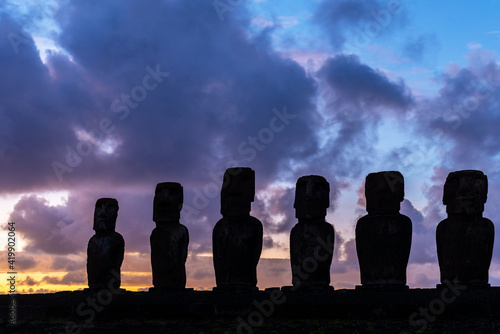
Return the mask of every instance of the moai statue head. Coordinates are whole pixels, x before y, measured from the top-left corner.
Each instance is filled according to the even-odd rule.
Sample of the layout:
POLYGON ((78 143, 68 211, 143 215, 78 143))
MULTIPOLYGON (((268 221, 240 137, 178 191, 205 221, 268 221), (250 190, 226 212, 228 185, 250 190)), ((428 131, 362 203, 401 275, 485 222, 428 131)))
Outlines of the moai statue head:
POLYGON ((372 173, 368 174, 365 181, 365 187, 366 209, 369 214, 398 214, 400 209, 400 204, 404 199, 404 176, 398 171, 381 171, 383 172, 372 173))
POLYGON ((297 181, 296 186, 294 206, 296 213, 296 218, 301 219, 324 219, 326 215, 330 202, 329 196, 330 190, 330 185, 324 177, 316 175, 301 176, 297 181))
POLYGON ((481 214, 484 210, 484 204, 487 199, 488 183, 487 176, 482 172, 478 170, 464 170, 460 171, 451 172, 448 176, 444 185, 443 204, 447 206, 446 210, 448 214, 481 214))
POLYGON ((93 229, 97 232, 111 232, 115 231, 116 221, 119 209, 117 200, 113 198, 101 198, 96 201, 94 216, 94 220, 93 229))
POLYGON ((248 215, 251 210, 251 204, 254 200, 255 190, 255 171, 250 168, 244 167, 238 167, 236 168, 228 168, 224 175, 224 179, 221 191, 221 214, 225 217, 248 215))
POLYGON ((183 188, 180 183, 172 182, 158 183, 155 190, 155 195, 153 205, 153 221, 157 223, 178 222, 180 218, 180 212, 183 206, 183 188))

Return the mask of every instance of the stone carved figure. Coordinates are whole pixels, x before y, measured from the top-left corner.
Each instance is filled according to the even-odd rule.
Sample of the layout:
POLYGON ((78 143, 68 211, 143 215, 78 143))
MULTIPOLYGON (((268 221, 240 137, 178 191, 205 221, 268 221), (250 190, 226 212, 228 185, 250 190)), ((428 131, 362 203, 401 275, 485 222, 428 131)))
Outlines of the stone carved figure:
POLYGON ((151 255, 151 260, 153 283, 155 289, 164 290, 184 290, 186 283, 186 273, 185 264, 188 253, 189 235, 188 230, 184 225, 180 224, 180 214, 183 204, 183 189, 181 184, 173 182, 157 183, 153 206, 153 220, 156 224, 156 228, 152 232, 150 237, 151 255))
POLYGON ((409 217, 399 213, 401 203, 404 199, 404 177, 399 171, 384 171, 382 172, 368 174, 365 181, 365 187, 366 209, 368 214, 360 218, 357 223, 355 232, 356 248, 360 269, 362 288, 406 288, 406 271, 410 252, 412 237, 412 223, 409 217))
POLYGON ((293 289, 305 290, 310 289, 325 289, 329 288, 330 280, 330 269, 333 257, 335 233, 333 226, 325 221, 326 213, 330 203, 329 197, 330 189, 329 183, 322 176, 314 175, 304 176, 299 178, 296 184, 296 188, 294 206, 298 223, 292 228, 290 236, 290 257, 292 272, 292 277, 293 289))
POLYGON ((443 203, 446 207, 448 217, 438 224, 436 232, 437 252, 440 269, 441 283, 456 281, 469 286, 487 287, 489 278, 488 273, 492 257, 494 238, 494 225, 490 220, 482 216, 487 198, 488 183, 487 176, 478 170, 463 170, 453 172, 448 175, 444 188, 443 203))
POLYGON ((216 278, 217 290, 256 290, 257 280, 256 268, 262 251, 263 229, 262 223, 254 217, 250 216, 251 204, 254 200, 255 186, 255 172, 249 167, 228 168, 225 173, 221 191, 221 213, 223 218, 218 221, 213 230, 213 259, 216 278))
POLYGON ((93 229, 96 231, 89 241, 87 249, 87 266, 88 284, 90 289, 99 289, 112 287, 116 289, 121 286, 120 269, 124 256, 124 240, 122 236, 115 231, 116 221, 119 209, 117 200, 113 198, 101 198, 97 200, 95 207, 93 229))

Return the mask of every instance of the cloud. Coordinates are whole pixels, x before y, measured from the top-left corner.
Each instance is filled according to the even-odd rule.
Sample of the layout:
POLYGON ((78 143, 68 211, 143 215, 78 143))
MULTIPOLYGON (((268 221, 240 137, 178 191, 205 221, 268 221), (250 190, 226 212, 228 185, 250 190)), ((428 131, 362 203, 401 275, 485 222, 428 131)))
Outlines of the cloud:
MULTIPOLYGON (((110 1, 103 5, 83 1, 62 4, 55 18, 61 28, 55 42, 64 52, 53 52, 42 62, 31 36, 12 20, 6 19, 0 29, 4 34, 12 30, 25 37, 17 55, 7 40, 0 52, 8 68, 16 71, 15 80, 4 81, 6 99, 0 99, 1 135, 5 146, 0 157, 3 169, 11 171, 0 175, 4 192, 35 192, 49 188, 67 190, 70 194, 66 205, 50 206, 47 201, 36 195, 25 196, 16 205, 10 218, 23 227, 21 232, 30 242, 26 247, 27 251, 59 255, 83 255, 92 232, 92 218, 95 201, 101 197, 117 197, 120 207, 116 230, 124 236, 127 253, 149 254, 149 236, 155 224, 151 221, 154 186, 160 181, 177 181, 184 185, 185 200, 181 220, 190 231, 190 254, 211 253, 211 230, 220 217, 219 208, 220 175, 232 161, 255 168, 257 190, 271 191, 270 183, 280 178, 284 170, 290 183, 303 175, 315 173, 327 177, 332 187, 331 210, 335 210, 336 201, 347 183, 328 169, 328 153, 319 151, 317 128, 322 126, 322 120, 313 101, 317 93, 316 82, 296 62, 282 57, 271 48, 268 31, 248 36, 249 18, 242 6, 239 16, 229 14, 223 24, 214 13, 212 3, 173 1, 144 6, 140 1, 110 1), (309 160, 319 163, 313 168, 296 163, 309 160)), ((273 233, 288 232, 295 223, 293 207, 294 188, 277 191, 267 200, 274 201, 271 212, 259 198, 253 205, 255 216, 263 221, 271 242, 273 233)), ((55 257, 51 265, 57 270, 71 270, 83 265, 55 257)))
POLYGON ((500 70, 493 58, 482 50, 473 50, 468 57, 470 62, 467 67, 456 70, 451 73, 443 73, 440 79, 442 86, 437 97, 426 102, 426 108, 421 109, 417 115, 420 134, 432 141, 428 144, 447 149, 442 152, 443 163, 447 166, 454 169, 477 169, 484 170, 487 174, 491 167, 491 162, 500 151, 500 142, 496 134, 500 121, 500 116, 497 111, 497 106, 500 101, 500 70))
POLYGON ((49 276, 44 276, 41 281, 42 282, 49 284, 61 285, 65 285, 78 284, 87 283, 87 279, 86 274, 80 271, 76 272, 70 272, 65 275, 61 278, 49 276))
POLYGON ((78 270, 86 270, 85 263, 86 259, 73 260, 68 258, 67 257, 67 256, 56 256, 52 258, 52 264, 51 269, 56 270, 69 271, 67 272, 78 270))
POLYGON ((345 46, 355 49, 361 48, 367 45, 375 38, 390 34, 394 30, 403 26, 407 21, 402 4, 395 1, 388 1, 388 2, 372 0, 343 0, 339 1, 324 1, 320 3, 314 17, 315 21, 323 28, 334 50, 339 51, 345 46))
POLYGON ((19 281, 19 285, 23 286, 24 285, 31 286, 38 285, 41 283, 32 278, 28 275, 29 276, 26 276, 25 280, 21 280, 19 281))
POLYGON ((467 42, 467 47, 472 50, 477 49, 481 49, 482 47, 483 46, 479 43, 475 42, 469 42, 468 44, 467 42))
POLYGON ((36 267, 36 266, 38 262, 33 256, 22 254, 18 252, 19 253, 16 253, 15 263, 17 268, 21 268, 23 270, 28 270, 33 268, 36 267))
POLYGON ((336 230, 335 233, 335 238, 333 258, 330 272, 331 271, 334 274, 341 274, 346 273, 353 270, 357 270, 359 273, 359 265, 357 257, 356 244, 354 238, 345 239, 340 232, 336 230))
POLYGON ((413 230, 416 232, 420 231, 420 227, 422 222, 423 222, 424 218, 423 214, 413 206, 413 204, 408 199, 404 199, 402 203, 401 204, 401 208, 400 213, 407 216, 411 219, 413 226, 413 230))
POLYGON ((435 35, 433 34, 423 34, 416 37, 408 39, 403 47, 403 55, 407 57, 414 62, 421 62, 430 58, 434 58, 437 54, 437 52, 440 47, 440 45, 435 35))
POLYGON ((263 239, 263 249, 269 248, 273 248, 277 246, 277 245, 274 241, 272 237, 268 236, 264 236, 263 239))
POLYGON ((414 277, 411 283, 412 283, 412 285, 420 287, 435 287, 435 286, 438 282, 434 279, 429 278, 425 273, 417 273, 414 277))
POLYGON ((80 231, 74 220, 69 217, 66 207, 58 206, 53 207, 48 205, 48 201, 36 195, 23 196, 14 207, 14 210, 9 217, 9 221, 14 221, 19 228, 19 232, 29 241, 25 247, 25 251, 40 251, 52 254, 69 254, 77 252, 78 239, 76 237, 80 231))
POLYGON ((361 63, 358 57, 353 55, 339 55, 327 60, 324 65, 319 74, 327 83, 341 103, 348 103, 358 107, 374 108, 379 107, 383 107, 399 109, 406 109, 412 104, 413 100, 411 93, 402 80, 397 83, 392 82, 381 72, 373 69, 367 65, 361 63))
POLYGON ((297 222, 293 205, 295 198, 295 187, 291 188, 277 186, 279 187, 271 186, 257 194, 257 201, 254 202, 252 214, 259 218, 266 228, 269 233, 281 233, 290 231, 297 222))
MULTIPOLYGON (((167 178, 202 186, 210 180, 208 172, 224 170, 230 161, 253 166, 260 174, 263 183, 275 177, 281 157, 300 158, 304 153, 315 149, 313 126, 315 83, 298 64, 289 59, 284 59, 272 50, 263 35, 250 37, 244 32, 250 23, 231 15, 221 24, 210 3, 173 1, 146 7, 138 1, 123 2, 113 1, 103 5, 77 1, 61 6, 56 17, 61 29, 57 42, 67 53, 52 53, 43 64, 30 35, 19 47, 19 54, 13 52, 8 40, 3 40, 2 57, 5 66, 15 74, 2 84, 5 95, 0 106, 0 115, 6 127, 0 133, 4 147, 1 157, 4 170, 16 171, 16 183, 2 174, 3 192, 41 189, 48 186, 67 189, 85 185, 98 187, 103 180, 123 185, 162 181, 167 178), (256 147, 252 147, 250 136, 257 139, 256 147), (196 170, 188 166, 204 166, 204 170, 196 170), (186 17, 196 21, 197 25, 190 24, 186 17), (158 77, 158 73, 166 73, 170 76, 158 77), (286 105, 288 115, 282 111, 286 105)), ((16 30, 19 35, 24 33, 12 20, 4 20, 0 29, 5 33, 16 30)))
POLYGON ((376 159, 378 155, 375 145, 378 141, 377 130, 381 120, 388 117, 398 122, 404 122, 406 114, 414 102, 414 97, 402 79, 397 82, 392 81, 380 70, 376 70, 365 64, 361 63, 358 57, 353 55, 337 55, 326 60, 323 66, 317 73, 322 98, 326 105, 323 112, 323 126, 324 132, 321 154, 311 155, 309 160, 303 160, 304 170, 312 166, 320 171, 315 174, 324 175, 330 181, 332 189, 341 190, 349 187, 349 178, 357 178, 366 173, 367 168, 377 163, 376 159), (336 166, 334 174, 330 166, 336 166))

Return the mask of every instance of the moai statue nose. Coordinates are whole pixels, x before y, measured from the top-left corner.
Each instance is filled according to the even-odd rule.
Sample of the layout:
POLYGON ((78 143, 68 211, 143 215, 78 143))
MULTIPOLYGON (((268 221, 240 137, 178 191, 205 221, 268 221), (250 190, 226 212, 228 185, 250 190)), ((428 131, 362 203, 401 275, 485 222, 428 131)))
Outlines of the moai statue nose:
POLYGON ((406 270, 410 252, 412 236, 412 223, 409 217, 399 214, 400 204, 404 199, 404 177, 399 171, 384 171, 382 172, 368 174, 365 181, 365 193, 367 214, 358 220, 355 233, 357 255, 360 268, 360 273, 362 285, 355 288, 376 288, 407 289, 406 282, 406 270))
POLYGON ((188 230, 184 225, 180 224, 180 214, 183 204, 183 188, 180 183, 171 182, 157 183, 153 204, 153 219, 156 223, 156 227, 152 232, 150 238, 152 271, 154 288, 150 288, 151 291, 185 290, 186 280, 186 274, 185 263, 187 259, 188 252, 189 236, 188 230))
POLYGON ((488 182, 485 174, 478 170, 463 170, 453 172, 449 174, 444 185, 443 204, 446 205, 447 218, 439 223, 436 230, 436 238, 438 258, 440 269, 441 283, 457 281, 470 287, 489 287, 489 267, 491 262, 494 238, 494 224, 488 219, 483 217, 484 205, 487 199, 488 182))
POLYGON ((290 257, 292 272, 292 279, 293 287, 285 289, 290 291, 325 290, 334 290, 330 285, 330 271, 333 255, 335 234, 333 226, 325 221, 329 200, 330 185, 323 176, 310 175, 298 178, 296 186, 294 206, 298 222, 292 229, 290 235, 290 257))
POLYGON ((116 221, 119 207, 116 199, 112 198, 102 198, 97 200, 95 207, 93 228, 96 232, 89 241, 87 249, 87 268, 88 284, 90 289, 99 289, 112 287, 119 288, 121 284, 120 270, 124 256, 124 240, 122 236, 115 231, 116 221))
POLYGON ((239 167, 227 169, 224 175, 224 180, 221 191, 221 213, 224 217, 218 221, 213 230, 213 257, 217 288, 213 288, 217 291, 235 290, 256 290, 257 278, 256 269, 262 250, 263 228, 261 222, 250 215, 251 203, 254 199, 255 187, 255 171, 249 168, 239 167))

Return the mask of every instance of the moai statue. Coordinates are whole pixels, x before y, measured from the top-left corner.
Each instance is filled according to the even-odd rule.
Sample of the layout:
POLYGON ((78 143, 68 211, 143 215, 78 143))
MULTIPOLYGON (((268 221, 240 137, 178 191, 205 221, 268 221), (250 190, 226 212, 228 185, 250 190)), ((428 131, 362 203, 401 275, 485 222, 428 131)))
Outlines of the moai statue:
POLYGON ((487 196, 488 181, 483 172, 476 170, 463 170, 450 173, 447 178, 444 187, 443 203, 446 207, 448 217, 438 224, 436 232, 437 252, 440 269, 440 275, 441 283, 450 282, 459 282, 468 286, 483 287, 488 287, 488 272, 492 257, 494 238, 494 225, 489 219, 482 217, 487 196))
POLYGON ((186 283, 186 273, 185 264, 188 252, 189 234, 187 228, 179 222, 180 218, 180 214, 183 204, 183 189, 181 184, 173 182, 159 183, 156 187, 153 208, 153 220, 156 224, 156 228, 152 232, 150 239, 153 282, 154 287, 149 291, 162 290, 184 290, 186 283))
POLYGON ((357 223, 355 232, 356 248, 359 264, 362 285, 355 288, 384 288, 407 289, 406 280, 406 270, 410 252, 412 236, 412 223, 409 217, 399 213, 401 203, 404 199, 404 177, 399 171, 384 171, 382 172, 368 174, 365 181, 365 187, 366 209, 368 214, 360 218, 357 223))
POLYGON ((296 186, 294 206, 298 223, 292 228, 290 236, 290 257, 292 272, 292 280, 293 286, 290 290, 297 290, 301 291, 315 289, 333 289, 329 286, 330 282, 330 269, 333 257, 335 233, 333 226, 325 221, 326 213, 330 203, 329 195, 330 189, 329 184, 324 177, 316 175, 302 176, 298 180, 296 186))
POLYGON ((89 241, 87 251, 87 266, 88 284, 90 289, 109 289, 111 288, 118 289, 121 284, 120 268, 122 264, 124 256, 124 239, 119 233, 115 232, 116 221, 119 209, 117 200, 113 198, 102 198, 97 200, 95 207, 93 228, 96 233, 89 241))
POLYGON ((256 268, 261 254, 263 235, 263 227, 261 222, 250 215, 251 204, 254 200, 255 186, 255 172, 250 168, 228 168, 225 173, 221 193, 221 213, 223 218, 218 221, 213 230, 213 258, 217 287, 213 290, 257 290, 257 279, 256 268))

